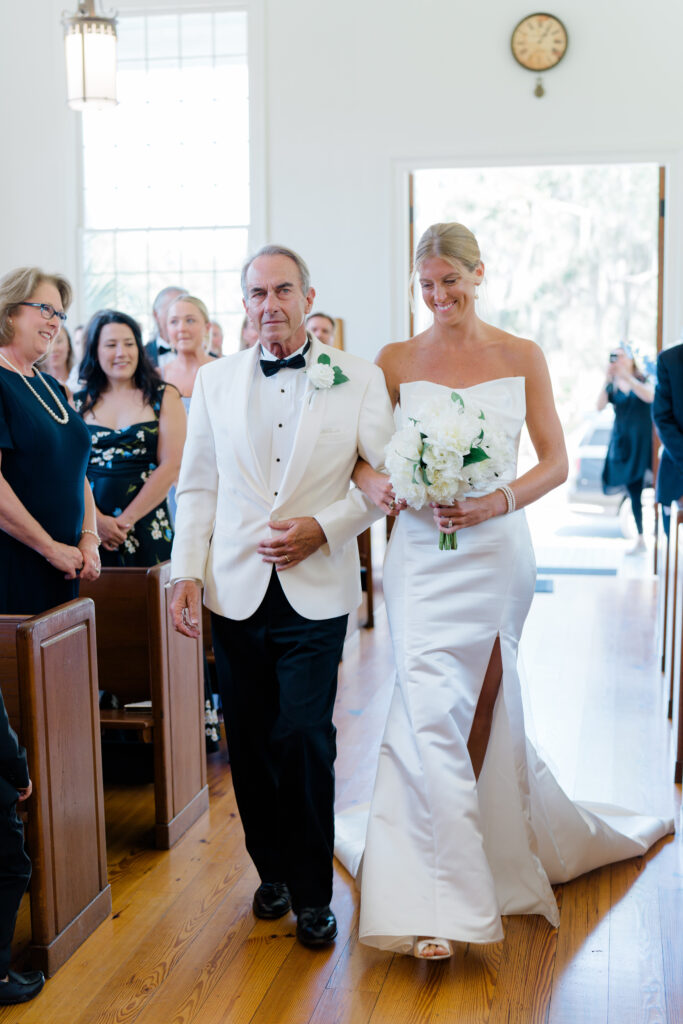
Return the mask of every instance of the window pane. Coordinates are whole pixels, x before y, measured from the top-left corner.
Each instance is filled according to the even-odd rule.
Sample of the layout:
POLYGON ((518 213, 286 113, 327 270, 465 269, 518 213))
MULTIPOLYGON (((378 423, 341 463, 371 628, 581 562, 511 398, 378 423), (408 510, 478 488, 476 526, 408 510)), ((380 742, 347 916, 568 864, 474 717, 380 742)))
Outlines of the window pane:
POLYGON ((114 232, 109 232, 86 233, 83 242, 83 251, 84 269, 86 276, 111 273, 115 265, 114 232))
POLYGON ((180 272, 180 258, 182 249, 180 240, 183 234, 178 231, 150 231, 148 235, 148 248, 149 270, 155 272, 165 272, 172 276, 178 276, 180 272))
POLYGON ((117 25, 117 56, 119 63, 134 59, 140 59, 145 57, 145 23, 143 18, 119 18, 117 25))
POLYGON ((247 55, 247 28, 246 19, 241 12, 221 12, 214 15, 214 41, 215 51, 217 56, 238 54, 247 55))
POLYGON ((211 308, 241 321, 241 299, 237 277, 247 249, 249 217, 249 117, 245 11, 119 17, 118 107, 83 114, 83 263, 88 309, 117 304, 141 319, 148 331, 150 302, 161 288, 176 282, 199 294, 211 308))
POLYGON ((180 53, 183 58, 196 57, 210 57, 213 51, 212 32, 212 18, 203 13, 198 14, 189 13, 180 16, 180 53))
POLYGON ((147 231, 123 231, 117 233, 116 252, 117 272, 146 272, 147 264, 147 231))
MULTIPOLYGON (((150 60, 158 58, 177 56, 178 52, 179 36, 179 17, 175 15, 165 15, 161 16, 151 16, 146 19, 147 25, 147 55, 150 60)), ((122 17, 121 21, 127 20, 122 17)))

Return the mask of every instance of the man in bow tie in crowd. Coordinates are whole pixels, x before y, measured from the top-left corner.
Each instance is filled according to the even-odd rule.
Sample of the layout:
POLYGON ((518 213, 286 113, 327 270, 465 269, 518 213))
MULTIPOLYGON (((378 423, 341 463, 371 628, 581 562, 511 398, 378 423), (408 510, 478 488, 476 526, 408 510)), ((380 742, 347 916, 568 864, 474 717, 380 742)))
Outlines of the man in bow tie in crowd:
POLYGON ((171 359, 175 358, 175 353, 168 340, 168 313, 172 304, 180 297, 189 294, 186 290, 178 286, 168 286, 160 291, 154 300, 152 313, 156 331, 156 335, 145 346, 145 350, 152 364, 161 370, 171 359))
POLYGON ((201 368, 195 385, 179 482, 175 540, 172 555, 172 616, 177 631, 196 637, 201 613, 201 585, 212 616, 213 640, 236 796, 248 850, 261 879, 252 904, 257 917, 277 918, 294 909, 298 940, 310 947, 327 946, 338 934, 331 907, 332 885, 335 731, 332 721, 338 670, 349 614, 362 600, 356 536, 382 513, 349 481, 359 455, 378 469, 394 427, 391 407, 381 370, 362 359, 329 348, 307 333, 305 323, 315 295, 306 264, 292 249, 269 245, 246 262, 242 272, 243 302, 260 344, 201 368))

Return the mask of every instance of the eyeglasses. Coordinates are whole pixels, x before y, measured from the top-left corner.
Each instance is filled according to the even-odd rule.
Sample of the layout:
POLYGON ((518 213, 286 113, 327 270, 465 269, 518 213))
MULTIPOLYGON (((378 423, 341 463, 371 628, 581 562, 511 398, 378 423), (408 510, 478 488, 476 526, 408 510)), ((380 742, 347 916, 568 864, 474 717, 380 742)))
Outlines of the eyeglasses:
POLYGON ((40 309, 42 317, 46 320, 50 320, 56 315, 63 324, 67 319, 67 314, 57 310, 51 305, 46 303, 26 302, 19 302, 18 305, 33 307, 40 309))

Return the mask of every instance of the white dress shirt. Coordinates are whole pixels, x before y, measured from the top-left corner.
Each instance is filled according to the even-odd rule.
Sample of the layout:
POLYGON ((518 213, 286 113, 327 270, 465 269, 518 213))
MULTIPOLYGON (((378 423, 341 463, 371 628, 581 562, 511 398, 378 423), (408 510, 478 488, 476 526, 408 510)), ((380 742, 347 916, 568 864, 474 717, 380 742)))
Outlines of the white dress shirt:
MULTIPOLYGON (((307 378, 304 366, 297 369, 283 368, 269 377, 265 376, 257 361, 250 391, 248 410, 248 427, 253 448, 259 460, 263 475, 273 500, 277 497, 293 447, 307 385, 307 378)), ((273 362, 278 358, 263 347, 259 358, 273 362)), ((289 355, 294 356, 304 351, 305 345, 289 355)))

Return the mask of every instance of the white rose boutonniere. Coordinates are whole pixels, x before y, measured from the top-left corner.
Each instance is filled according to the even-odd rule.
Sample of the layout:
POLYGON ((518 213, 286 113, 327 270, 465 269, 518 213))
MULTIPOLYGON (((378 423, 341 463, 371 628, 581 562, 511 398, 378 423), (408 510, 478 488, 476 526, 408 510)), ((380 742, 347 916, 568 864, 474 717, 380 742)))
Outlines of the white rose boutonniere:
POLYGON ((350 380, 342 371, 340 367, 331 365, 331 360, 328 355, 323 354, 318 357, 317 362, 311 365, 307 370, 307 375, 312 385, 318 390, 325 390, 350 380))

